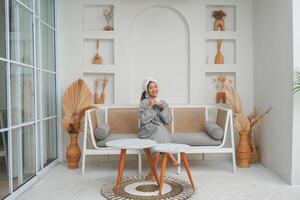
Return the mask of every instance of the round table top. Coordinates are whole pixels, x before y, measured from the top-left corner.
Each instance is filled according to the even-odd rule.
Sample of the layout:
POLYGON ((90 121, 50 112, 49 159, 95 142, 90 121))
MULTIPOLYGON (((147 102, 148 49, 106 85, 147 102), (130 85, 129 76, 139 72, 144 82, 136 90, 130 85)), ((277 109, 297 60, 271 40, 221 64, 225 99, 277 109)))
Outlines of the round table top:
POLYGON ((139 139, 131 138, 129 139, 119 139, 113 140, 106 142, 106 146, 120 149, 141 149, 154 147, 157 143, 157 142, 152 140, 146 139, 139 139))
POLYGON ((173 153, 179 153, 186 152, 190 151, 191 147, 190 146, 185 144, 169 143, 160 143, 153 147, 152 148, 151 150, 155 152, 173 153))

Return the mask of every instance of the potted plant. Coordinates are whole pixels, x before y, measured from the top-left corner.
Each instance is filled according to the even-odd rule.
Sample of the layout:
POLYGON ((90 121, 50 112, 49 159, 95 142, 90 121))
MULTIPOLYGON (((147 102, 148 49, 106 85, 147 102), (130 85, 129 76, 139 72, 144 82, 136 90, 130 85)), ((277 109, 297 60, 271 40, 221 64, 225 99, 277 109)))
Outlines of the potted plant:
POLYGON ((83 123, 84 123, 82 119, 84 115, 86 110, 92 107, 92 96, 90 91, 86 83, 81 79, 80 79, 72 83, 70 87, 65 91, 63 99, 63 105, 64 117, 62 121, 63 129, 69 134, 70 138, 70 144, 68 147, 66 154, 68 162, 68 168, 75 169, 79 167, 78 163, 82 154, 78 145, 78 136, 81 131, 83 127, 83 123))
POLYGON ((300 72, 299 71, 295 71, 295 79, 294 83, 293 92, 296 93, 300 91, 300 72))

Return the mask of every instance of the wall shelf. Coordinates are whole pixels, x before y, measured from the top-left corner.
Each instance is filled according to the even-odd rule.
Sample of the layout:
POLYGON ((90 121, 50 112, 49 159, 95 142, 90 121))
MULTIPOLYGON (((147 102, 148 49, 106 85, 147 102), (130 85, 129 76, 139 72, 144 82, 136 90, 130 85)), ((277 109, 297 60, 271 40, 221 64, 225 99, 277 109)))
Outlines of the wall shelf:
POLYGON ((236 39, 238 37, 238 33, 234 31, 217 31, 207 32, 207 31, 203 33, 204 40, 205 39, 221 39, 219 38, 226 39, 236 39))
POLYGON ((230 72, 237 71, 239 70, 239 66, 236 64, 205 64, 204 66, 206 74, 207 73, 214 72, 212 73, 219 72, 230 72))
MULTIPOLYGON (((114 39, 100 39, 99 37, 99 53, 102 58, 103 61, 101 65, 100 63, 99 66, 104 65, 114 65, 115 62, 114 57, 114 39)), ((90 65, 93 63, 93 59, 95 55, 97 52, 96 43, 97 45, 97 39, 84 39, 84 53, 83 51, 84 57, 84 64, 86 65, 90 65)))
MULTIPOLYGON (((104 32, 103 28, 106 26, 107 22, 103 13, 105 9, 112 9, 114 12, 114 6, 112 5, 99 5, 89 4, 83 6, 83 30, 91 30, 96 31, 94 30, 102 31, 104 32)), ((110 24, 113 28, 114 26, 114 13, 110 24)), ((107 32, 113 32, 111 31, 104 31, 107 32)))
POLYGON ((97 38, 108 39, 115 38, 115 32, 113 31, 83 31, 83 39, 99 39, 97 38))
POLYGON ((95 73, 95 74, 100 73, 115 73, 115 70, 116 66, 114 65, 103 65, 91 64, 89 65, 85 65, 84 68, 84 72, 82 73, 86 74, 90 74, 95 73))
POLYGON ((222 10, 226 13, 226 17, 224 17, 225 31, 236 31, 236 6, 234 5, 207 5, 206 8, 206 25, 205 30, 208 31, 214 32, 213 27, 214 29, 214 25, 215 19, 212 15, 214 10, 222 10))
MULTIPOLYGON (((84 79, 87 83, 93 95, 93 99, 95 99, 94 95, 95 93, 95 81, 97 77, 104 78, 104 77, 108 79, 109 81, 106 88, 106 93, 105 104, 114 104, 115 100, 115 77, 114 73, 84 73, 83 79, 84 77, 84 79)), ((99 93, 100 95, 102 91, 101 88, 101 84, 100 82, 98 94, 99 93)))
POLYGON ((207 101, 211 103, 213 102, 214 103, 216 102, 215 97, 216 99, 216 93, 217 91, 216 86, 216 82, 213 80, 215 79, 220 75, 225 75, 226 79, 231 80, 234 87, 236 87, 236 72, 207 72, 205 73, 205 77, 206 93, 207 101))
MULTIPOLYGON (((224 64, 236 64, 236 41, 233 39, 222 39, 221 52, 223 54, 224 58, 224 64)), ((206 42, 206 51, 205 64, 214 64, 216 55, 218 50, 217 49, 217 43, 218 39, 207 39, 206 42)))

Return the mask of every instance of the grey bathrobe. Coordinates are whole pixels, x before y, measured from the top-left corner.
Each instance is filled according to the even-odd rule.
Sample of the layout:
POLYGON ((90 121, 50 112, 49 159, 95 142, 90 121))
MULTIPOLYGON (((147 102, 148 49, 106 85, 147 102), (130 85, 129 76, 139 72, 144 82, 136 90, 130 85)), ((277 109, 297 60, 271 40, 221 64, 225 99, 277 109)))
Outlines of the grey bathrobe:
POLYGON ((170 137, 169 132, 164 125, 172 122, 171 110, 167 104, 166 104, 164 108, 161 112, 156 104, 151 109, 149 108, 148 107, 150 99, 146 98, 146 99, 142 100, 140 104, 139 110, 140 128, 139 133, 139 137, 145 139, 151 139, 156 141, 159 143, 168 143, 172 142, 170 137))

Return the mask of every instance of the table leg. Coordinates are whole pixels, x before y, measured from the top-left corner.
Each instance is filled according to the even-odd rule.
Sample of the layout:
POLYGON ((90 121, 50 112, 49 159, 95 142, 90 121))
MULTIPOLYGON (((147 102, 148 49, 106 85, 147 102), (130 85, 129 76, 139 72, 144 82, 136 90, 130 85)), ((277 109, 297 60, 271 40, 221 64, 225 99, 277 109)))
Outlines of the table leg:
POLYGON ((195 186, 192 176, 188 162, 186 157, 186 153, 182 152, 181 155, 181 156, 183 163, 184 166, 188 175, 190 182, 194 190, 195 188, 195 186))
POLYGON ((121 149, 121 151, 119 163, 118 173, 117 180, 115 187, 115 192, 116 196, 118 196, 120 188, 120 184, 122 179, 123 172, 125 161, 126 153, 126 149, 121 149))
POLYGON ((163 187, 164 182, 164 178, 166 169, 167 157, 167 153, 163 153, 162 156, 161 171, 160 179, 159 188, 159 195, 161 195, 163 187))
POLYGON ((148 161, 150 165, 152 173, 153 174, 158 185, 159 187, 159 181, 156 168, 154 165, 154 162, 153 162, 150 150, 150 148, 145 148, 144 151, 146 155, 148 161))
MULTIPOLYGON (((156 169, 157 169, 157 165, 159 160, 160 153, 159 152, 155 152, 152 156, 152 162, 155 168, 156 169)), ((149 180, 153 179, 154 176, 151 169, 150 170, 150 171, 146 178, 148 180, 149 180)))

